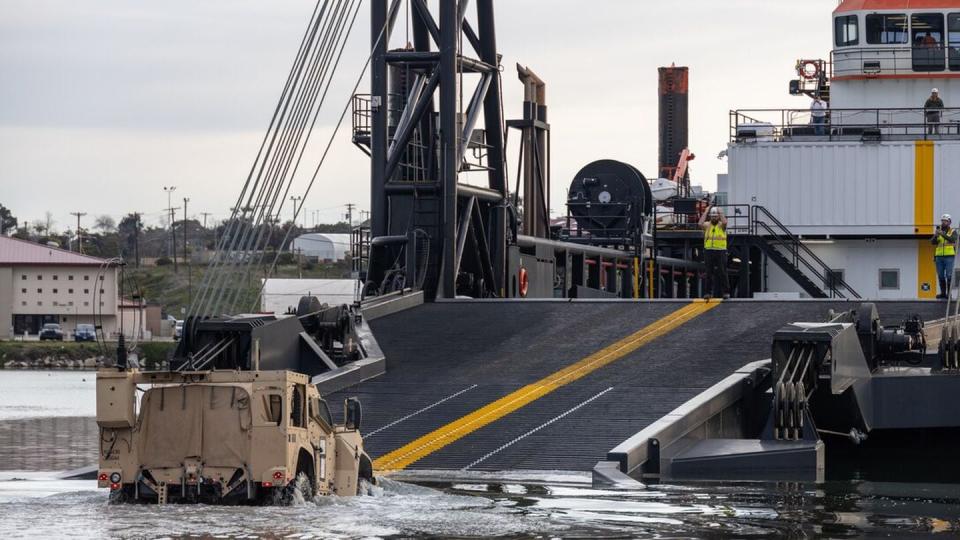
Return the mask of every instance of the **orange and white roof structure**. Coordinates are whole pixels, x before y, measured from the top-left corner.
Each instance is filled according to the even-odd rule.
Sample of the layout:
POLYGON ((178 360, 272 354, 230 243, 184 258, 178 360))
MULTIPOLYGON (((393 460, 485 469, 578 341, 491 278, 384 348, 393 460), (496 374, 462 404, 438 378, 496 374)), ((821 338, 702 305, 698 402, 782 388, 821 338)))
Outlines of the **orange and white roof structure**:
POLYGON ((960 104, 960 42, 960 0, 843 0, 833 12, 833 46, 831 56, 831 107, 838 108, 871 107, 884 108, 921 107, 933 88, 937 88, 941 97, 948 106, 960 104))

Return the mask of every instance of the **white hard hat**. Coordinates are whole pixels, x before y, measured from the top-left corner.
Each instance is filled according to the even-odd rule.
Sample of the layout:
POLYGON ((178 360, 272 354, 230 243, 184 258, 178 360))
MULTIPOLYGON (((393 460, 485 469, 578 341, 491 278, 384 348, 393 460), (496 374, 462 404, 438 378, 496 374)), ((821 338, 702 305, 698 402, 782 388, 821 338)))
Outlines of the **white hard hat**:
POLYGON ((718 208, 716 207, 711 207, 710 212, 709 210, 709 215, 714 216, 718 216, 720 212, 718 208))
POLYGON ((939 93, 938 89, 936 88, 934 88, 930 91, 933 93, 939 93))
POLYGON ((952 221, 951 215, 947 213, 943 213, 945 214, 942 214, 941 219, 943 221, 952 221))

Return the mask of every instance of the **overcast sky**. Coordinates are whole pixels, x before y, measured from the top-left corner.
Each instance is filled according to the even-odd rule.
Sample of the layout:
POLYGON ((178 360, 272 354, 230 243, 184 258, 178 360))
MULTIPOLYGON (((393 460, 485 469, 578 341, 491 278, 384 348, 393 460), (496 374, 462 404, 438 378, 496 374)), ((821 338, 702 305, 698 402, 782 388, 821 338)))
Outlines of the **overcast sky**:
MULTIPOLYGON (((176 185, 175 198, 188 197, 191 218, 204 211, 223 219, 234 201, 257 149, 316 0, 0 0, 0 203, 12 209, 21 221, 39 219, 49 210, 62 230, 74 222, 69 212, 88 211, 87 226, 95 215, 139 211, 156 224, 168 202, 162 186, 176 185)), ((715 156, 726 147, 730 108, 805 107, 807 103, 786 93, 796 58, 829 56, 831 15, 837 0, 677 0, 669 3, 640 0, 510 0, 497 3, 498 43, 503 57, 506 118, 520 117, 522 90, 513 66, 518 62, 531 67, 546 81, 553 141, 552 208, 561 212, 568 183, 579 168, 594 159, 613 158, 633 163, 650 178, 657 174, 657 67, 674 63, 690 67, 690 147, 699 156, 693 164, 693 181, 712 189, 727 165, 715 156)), ((349 129, 342 130, 305 206, 308 226, 317 210, 323 222, 337 221, 348 201, 369 209, 368 159, 350 143, 349 129)), ((313 144, 325 143, 366 57, 369 40, 368 7, 365 3, 317 132, 313 144)))

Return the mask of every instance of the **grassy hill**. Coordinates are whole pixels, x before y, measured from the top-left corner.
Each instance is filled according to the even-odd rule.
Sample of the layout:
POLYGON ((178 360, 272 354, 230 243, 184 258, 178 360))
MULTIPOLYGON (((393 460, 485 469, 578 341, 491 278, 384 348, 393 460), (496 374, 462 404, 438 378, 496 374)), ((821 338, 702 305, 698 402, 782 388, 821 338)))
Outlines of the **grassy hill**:
MULTIPOLYGON (((126 283, 124 289, 127 297, 138 290, 149 303, 161 305, 168 314, 181 319, 181 308, 188 308, 192 297, 200 294, 200 288, 207 270, 206 266, 193 266, 189 268, 182 264, 175 273, 172 265, 153 267, 127 268, 125 274, 126 283)), ((285 278, 350 278, 350 265, 346 262, 328 264, 307 264, 299 267, 295 264, 279 265, 275 268, 272 277, 285 278)), ((248 274, 240 272, 222 277, 224 286, 230 291, 235 293, 239 289, 240 304, 246 306, 258 306, 258 291, 268 269, 265 265, 252 269, 248 274)))

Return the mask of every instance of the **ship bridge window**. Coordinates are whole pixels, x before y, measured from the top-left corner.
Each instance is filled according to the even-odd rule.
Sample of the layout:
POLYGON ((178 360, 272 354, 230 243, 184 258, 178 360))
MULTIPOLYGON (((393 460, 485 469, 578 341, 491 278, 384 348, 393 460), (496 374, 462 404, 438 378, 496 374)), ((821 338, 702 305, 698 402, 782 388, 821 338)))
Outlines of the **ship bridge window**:
POLYGON ((842 47, 856 45, 859 43, 859 30, 857 16, 855 15, 835 17, 835 46, 842 47))
POLYGON ((913 70, 922 72, 943 71, 945 67, 944 34, 944 15, 940 13, 918 13, 911 15, 911 26, 913 49, 912 60, 913 70))
POLYGON ((948 41, 949 67, 950 71, 960 71, 960 13, 952 13, 947 15, 948 41))
POLYGON ((907 17, 903 14, 870 14, 866 16, 865 32, 867 44, 904 44, 908 42, 908 34, 907 17))
POLYGON ((911 23, 912 41, 915 47, 937 47, 943 45, 944 29, 944 21, 943 14, 939 13, 916 13, 911 15, 911 23))

